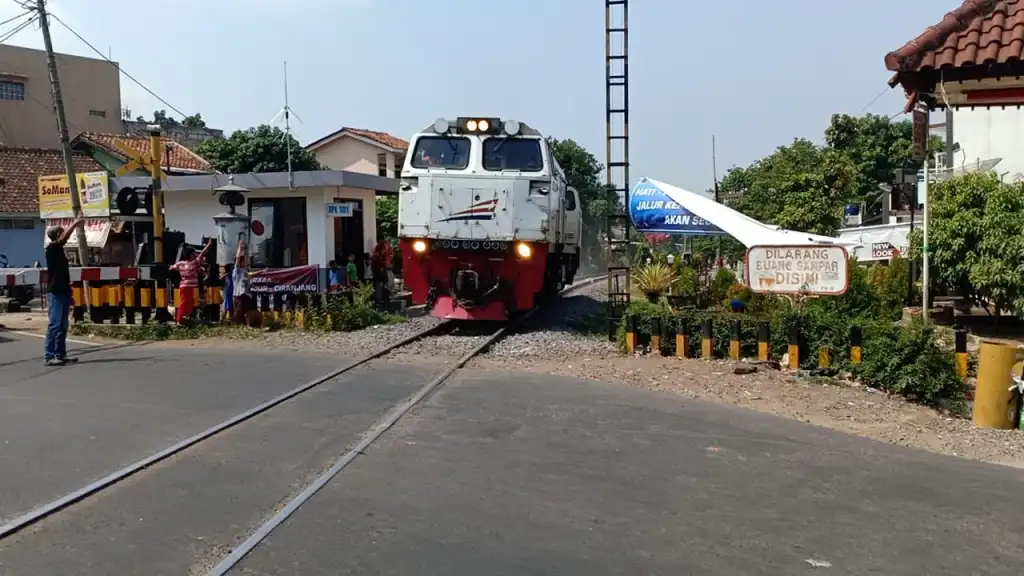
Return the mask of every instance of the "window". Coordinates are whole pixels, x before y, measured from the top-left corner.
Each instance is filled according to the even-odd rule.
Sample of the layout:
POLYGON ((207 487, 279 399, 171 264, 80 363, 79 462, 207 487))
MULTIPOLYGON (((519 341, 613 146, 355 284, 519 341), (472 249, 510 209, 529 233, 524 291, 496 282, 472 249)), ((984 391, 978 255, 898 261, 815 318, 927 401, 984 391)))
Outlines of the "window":
POLYGON ((25 88, 24 83, 6 80, 0 80, 0 100, 4 100, 21 101, 25 100, 25 88))
POLYGON ((470 139, 462 137, 424 136, 418 139, 414 148, 411 163, 412 167, 421 169, 434 168, 445 168, 459 170, 465 169, 468 165, 471 146, 470 139))
POLYGON ((576 192, 571 188, 566 189, 566 211, 575 211, 577 207, 576 192))
POLYGON ((277 268, 308 265, 308 242, 306 230, 306 198, 277 198, 275 199, 257 199, 249 202, 250 226, 250 237, 249 250, 251 268, 277 268))
POLYGON ((387 164, 387 155, 384 153, 377 153, 378 175, 381 177, 388 177, 387 164))
POLYGON ((91 109, 87 112, 91 116, 95 116, 103 118, 107 117, 106 116, 106 110, 96 110, 91 109))
POLYGON ((541 141, 537 139, 498 137, 491 137, 483 142, 483 169, 491 171, 512 170, 530 172, 536 172, 543 169, 543 159, 541 141))
POLYGON ((401 173, 403 169, 405 162, 406 158, 404 155, 398 156, 396 154, 395 161, 394 172, 394 176, 396 179, 401 177, 401 173))
POLYGON ((0 219, 0 230, 30 230, 35 228, 35 220, 29 219, 0 219))

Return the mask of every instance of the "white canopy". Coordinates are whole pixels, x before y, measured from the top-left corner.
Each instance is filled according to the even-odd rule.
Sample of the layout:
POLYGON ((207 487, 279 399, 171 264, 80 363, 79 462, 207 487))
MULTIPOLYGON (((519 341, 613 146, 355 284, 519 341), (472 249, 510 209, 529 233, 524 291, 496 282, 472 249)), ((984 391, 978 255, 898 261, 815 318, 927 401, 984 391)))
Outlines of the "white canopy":
POLYGON ((825 244, 839 245, 849 247, 859 246, 860 242, 850 239, 842 239, 783 229, 776 226, 767 225, 702 195, 652 179, 642 178, 637 187, 654 187, 686 211, 706 221, 746 246, 818 245, 825 244))

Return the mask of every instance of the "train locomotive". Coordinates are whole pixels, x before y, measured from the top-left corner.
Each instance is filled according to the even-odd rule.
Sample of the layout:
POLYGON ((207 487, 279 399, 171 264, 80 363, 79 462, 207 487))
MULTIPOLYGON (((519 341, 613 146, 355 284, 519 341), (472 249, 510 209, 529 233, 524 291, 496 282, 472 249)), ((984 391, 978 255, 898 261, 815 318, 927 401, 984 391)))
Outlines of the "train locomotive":
POLYGON ((461 117, 454 120, 440 119, 413 136, 401 175, 398 227, 403 267, 403 279, 414 305, 423 305, 433 317, 462 320, 502 321, 536 306, 541 299, 556 295, 565 286, 572 283, 579 267, 582 232, 582 210, 576 189, 570 188, 550 146, 541 133, 522 122, 480 117, 461 117))

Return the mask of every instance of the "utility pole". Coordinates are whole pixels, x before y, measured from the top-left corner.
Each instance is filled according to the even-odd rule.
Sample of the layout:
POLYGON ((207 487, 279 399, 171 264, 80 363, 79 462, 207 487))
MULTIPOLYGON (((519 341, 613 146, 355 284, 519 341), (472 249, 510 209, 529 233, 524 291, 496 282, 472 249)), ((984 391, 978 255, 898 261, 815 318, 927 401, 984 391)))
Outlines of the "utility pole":
MULTIPOLYGON (((44 0, 36 0, 36 8, 44 40, 53 104, 56 115, 59 139, 61 144, 71 199, 72 209, 76 216, 81 216, 82 212, 80 198, 73 160, 73 155, 70 144, 68 125, 65 113, 57 67, 55 59, 44 0)), ((77 227, 77 241, 79 262, 81 266, 89 266, 88 249, 84 228, 84 223, 79 223, 77 227)), ((88 295, 89 289, 84 291, 88 295)))

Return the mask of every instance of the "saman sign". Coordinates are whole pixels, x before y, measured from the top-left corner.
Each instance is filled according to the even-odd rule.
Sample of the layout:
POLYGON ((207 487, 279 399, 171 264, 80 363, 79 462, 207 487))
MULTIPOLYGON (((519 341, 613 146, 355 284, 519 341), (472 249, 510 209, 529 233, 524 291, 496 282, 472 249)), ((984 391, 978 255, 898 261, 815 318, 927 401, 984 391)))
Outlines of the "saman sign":
POLYGON ((755 292, 767 293, 825 295, 841 295, 847 291, 849 276, 849 260, 845 248, 838 246, 753 246, 748 249, 746 258, 747 276, 750 289, 755 292))

